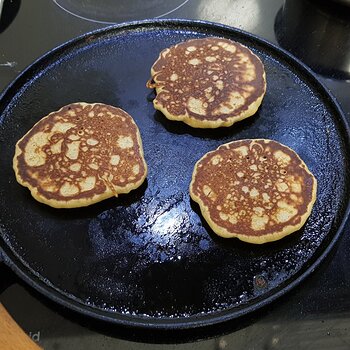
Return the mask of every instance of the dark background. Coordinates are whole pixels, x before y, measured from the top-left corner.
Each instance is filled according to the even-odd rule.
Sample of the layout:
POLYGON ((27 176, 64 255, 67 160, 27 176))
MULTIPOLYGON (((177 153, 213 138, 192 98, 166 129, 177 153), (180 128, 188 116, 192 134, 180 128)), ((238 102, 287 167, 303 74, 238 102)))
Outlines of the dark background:
MULTIPOLYGON (((317 270, 297 288, 269 306, 252 315, 234 323, 196 334, 197 341, 192 343, 160 345, 140 343, 144 341, 159 342, 166 339, 163 335, 138 333, 131 330, 104 328, 54 305, 20 282, 4 267, 0 267, 0 300, 23 329, 46 349, 232 349, 350 349, 350 343, 350 311, 349 290, 350 284, 349 259, 350 241, 347 228, 333 251, 317 270)), ((350 8, 330 2, 299 0, 224 0, 220 1, 190 0, 180 8, 164 17, 200 19, 218 22, 240 28, 276 43, 293 53, 312 68, 336 97, 349 118, 350 106, 348 101, 350 72, 350 8)), ((78 18, 62 10, 51 0, 6 0, 0 20, 0 90, 4 89, 24 68, 44 53, 67 40, 84 33, 108 25, 78 18)), ((144 8, 136 1, 128 1, 129 11, 116 13, 116 22, 143 18, 141 11, 148 17, 152 17, 152 11, 144 8)), ((185 334, 168 340, 173 343, 195 340, 185 334)), ((110 21, 113 13, 99 13, 97 18, 110 21)), ((154 11, 154 16, 160 15, 154 11)))

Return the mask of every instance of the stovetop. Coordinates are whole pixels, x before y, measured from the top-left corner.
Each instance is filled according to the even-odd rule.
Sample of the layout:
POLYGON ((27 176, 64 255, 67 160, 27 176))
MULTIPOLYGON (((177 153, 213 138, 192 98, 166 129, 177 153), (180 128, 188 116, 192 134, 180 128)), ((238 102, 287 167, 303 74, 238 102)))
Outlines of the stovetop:
MULTIPOLYGON (((350 89, 350 8, 329 1, 293 0, 245 0, 131 1, 118 1, 119 9, 114 11, 116 1, 58 0, 6 0, 0 20, 0 92, 4 89, 25 67, 46 52, 72 38, 95 29, 105 27, 107 23, 155 17, 197 19, 213 21, 239 28, 257 35, 277 44, 291 52, 313 69, 338 100, 346 115, 350 119, 350 107, 348 100, 350 89), (96 3, 105 5, 97 7, 96 3)), ((178 335, 176 339, 170 335, 161 337, 155 332, 135 332, 131 330, 104 327, 55 305, 21 282, 5 266, 0 266, 0 301, 24 330, 45 349, 182 349, 319 349, 349 349, 350 343, 350 273, 347 267, 350 256, 350 245, 349 228, 346 228, 336 247, 318 269, 305 281, 295 289, 269 306, 237 322, 219 327, 214 332, 196 333, 190 337, 178 335)))

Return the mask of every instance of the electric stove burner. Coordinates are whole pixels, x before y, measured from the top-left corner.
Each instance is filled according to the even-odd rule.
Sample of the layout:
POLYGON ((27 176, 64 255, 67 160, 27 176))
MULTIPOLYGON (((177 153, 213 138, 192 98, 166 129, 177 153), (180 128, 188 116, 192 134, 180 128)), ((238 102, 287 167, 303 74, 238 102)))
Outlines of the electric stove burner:
POLYGON ((119 1, 111 0, 53 0, 59 7, 73 15, 86 20, 103 23, 116 23, 126 21, 147 19, 148 18, 159 18, 170 14, 186 4, 190 0, 146 0, 117 0, 119 1))
POLYGON ((0 33, 4 32, 7 27, 8 27, 18 14, 21 3, 21 0, 13 1, 5 1, 3 2, 0 0, 0 33))

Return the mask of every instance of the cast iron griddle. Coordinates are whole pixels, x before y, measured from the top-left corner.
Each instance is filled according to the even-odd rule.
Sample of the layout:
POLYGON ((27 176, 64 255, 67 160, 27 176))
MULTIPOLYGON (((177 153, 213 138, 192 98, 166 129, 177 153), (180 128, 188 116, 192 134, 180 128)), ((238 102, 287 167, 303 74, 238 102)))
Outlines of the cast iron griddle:
POLYGON ((85 35, 52 51, 33 64, 10 86, 1 98, 0 161, 0 205, 1 219, 0 240, 6 263, 27 282, 55 301, 84 314, 115 323, 143 327, 183 329, 213 324, 238 317, 269 303, 303 280, 319 264, 338 238, 348 213, 349 187, 346 181, 349 175, 349 131, 343 116, 334 100, 306 67, 285 52, 258 38, 235 29, 210 23, 173 20, 158 20, 124 24, 85 35), (117 199, 113 198, 87 208, 66 210, 54 209, 34 201, 27 189, 17 184, 12 168, 12 159, 16 141, 42 117, 66 104, 77 101, 100 102, 123 108, 133 116, 141 131, 149 173, 146 183, 139 189, 117 199), (213 234, 200 215, 198 206, 190 200, 188 189, 194 164, 205 153, 226 142, 246 138, 270 138, 286 144, 299 153, 318 180, 318 197, 312 213, 303 229, 280 241, 260 246, 243 243, 236 239, 222 239, 213 234), (150 76, 150 68, 161 50, 183 40, 206 36, 220 36, 239 41, 253 50, 263 61, 267 75, 267 93, 257 114, 228 128, 216 130, 196 130, 180 122, 169 121, 160 113, 155 111, 152 104, 153 92, 144 87, 150 76))

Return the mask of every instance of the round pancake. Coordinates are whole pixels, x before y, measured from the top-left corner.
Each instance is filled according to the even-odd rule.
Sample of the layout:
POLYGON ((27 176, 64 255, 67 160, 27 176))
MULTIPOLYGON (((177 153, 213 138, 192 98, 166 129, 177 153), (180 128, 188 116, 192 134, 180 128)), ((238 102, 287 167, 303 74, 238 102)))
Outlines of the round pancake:
POLYGON ((22 185, 29 188, 33 197, 40 202, 56 208, 64 208, 83 207, 122 193, 127 193, 141 185, 146 177, 147 173, 147 166, 143 156, 143 151, 141 137, 137 126, 131 116, 121 109, 100 103, 90 104, 80 102, 65 106, 43 118, 38 122, 17 142, 13 164, 17 181, 22 185))
POLYGON ((190 194, 192 199, 199 204, 202 214, 209 225, 217 235, 228 238, 235 237, 246 242, 259 244, 278 240, 302 227, 309 216, 316 199, 317 181, 305 164, 293 150, 275 141, 262 139, 249 139, 245 140, 235 141, 222 145, 217 149, 206 154, 196 163, 190 186, 190 194))
POLYGON ((266 79, 263 65, 259 58, 246 47, 236 42, 227 39, 212 37, 210 38, 194 39, 183 42, 162 51, 151 69, 151 80, 146 84, 150 88, 155 88, 157 95, 153 102, 155 108, 163 113, 168 119, 182 121, 195 128, 208 128, 227 127, 254 114, 260 105, 266 90, 266 79))

